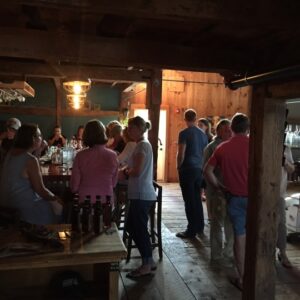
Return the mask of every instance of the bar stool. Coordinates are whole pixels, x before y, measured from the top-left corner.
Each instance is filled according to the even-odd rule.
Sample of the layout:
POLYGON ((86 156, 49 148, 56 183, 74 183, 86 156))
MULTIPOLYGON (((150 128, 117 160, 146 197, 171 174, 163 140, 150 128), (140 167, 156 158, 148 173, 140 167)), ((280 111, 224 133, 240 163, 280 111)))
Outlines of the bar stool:
MULTIPOLYGON (((154 181, 153 183, 157 196, 157 198, 149 213, 149 234, 151 242, 152 249, 158 247, 160 261, 163 257, 162 244, 161 224, 162 204, 162 187, 154 181)), ((125 227, 123 233, 123 241, 127 248, 127 257, 126 261, 128 262, 131 257, 131 252, 132 248, 136 248, 136 246, 132 244, 132 239, 129 233, 127 232, 126 227, 127 214, 125 214, 125 227)), ((124 210, 127 212, 129 209, 124 210)))

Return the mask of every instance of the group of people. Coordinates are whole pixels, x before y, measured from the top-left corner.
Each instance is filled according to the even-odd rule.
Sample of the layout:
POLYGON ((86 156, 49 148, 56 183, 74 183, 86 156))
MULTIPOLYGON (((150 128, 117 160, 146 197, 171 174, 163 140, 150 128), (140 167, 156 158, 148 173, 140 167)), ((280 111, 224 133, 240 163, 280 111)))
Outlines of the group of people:
MULTIPOLYGON (((188 223, 185 231, 176 233, 176 236, 182 238, 193 238, 197 236, 203 237, 204 223, 203 210, 201 198, 201 189, 205 178, 205 191, 210 223, 211 261, 220 264, 234 259, 237 269, 237 277, 230 280, 237 288, 242 289, 243 283, 246 235, 246 219, 248 196, 248 179, 249 135, 250 124, 247 115, 240 113, 235 114, 231 120, 225 119, 220 120, 216 126, 216 135, 212 137, 209 130, 210 126, 208 120, 202 118, 197 121, 197 113, 192 109, 188 109, 185 113, 185 120, 187 127, 179 133, 177 159, 177 166, 180 185, 185 206, 185 210, 188 223), (225 241, 223 241, 223 229, 224 228, 225 241)), ((278 256, 283 266, 290 268, 291 264, 286 255, 286 240, 285 205, 284 196, 287 184, 287 172, 293 172, 294 167, 290 149, 285 147, 285 162, 282 168, 282 175, 280 199, 274 199, 278 204, 279 220, 277 245, 279 252, 278 256)))
MULTIPOLYGON (((96 196, 100 195, 103 202, 107 195, 113 199, 113 191, 119 178, 126 179, 128 184, 128 198, 130 202, 127 223, 127 229, 134 241, 141 254, 142 262, 140 267, 128 273, 128 277, 135 278, 149 274, 156 268, 152 256, 152 249, 147 227, 149 210, 157 199, 153 184, 153 156, 151 144, 144 136, 145 132, 151 128, 150 123, 138 116, 128 120, 128 128, 123 129, 119 121, 112 121, 105 127, 100 121, 95 119, 88 122, 84 127, 79 127, 77 138, 82 138, 83 149, 77 152, 74 160, 70 184, 71 191, 79 195, 80 202, 84 200, 87 195, 91 196, 92 203, 96 202, 96 196)), ((43 182, 38 159, 34 154, 41 146, 43 140, 40 130, 36 124, 23 124, 18 120, 14 118, 7 122, 7 134, 3 136, 2 145, 8 144, 7 140, 12 130, 14 134, 10 141, 10 146, 2 158, 0 184, 0 206, 16 209, 19 213, 21 220, 31 223, 43 225, 59 222, 59 217, 55 213, 54 207, 63 204, 63 200, 46 188, 43 182)), ((52 137, 48 141, 48 146, 65 146, 66 140, 62 134, 61 128, 56 126, 52 137)))

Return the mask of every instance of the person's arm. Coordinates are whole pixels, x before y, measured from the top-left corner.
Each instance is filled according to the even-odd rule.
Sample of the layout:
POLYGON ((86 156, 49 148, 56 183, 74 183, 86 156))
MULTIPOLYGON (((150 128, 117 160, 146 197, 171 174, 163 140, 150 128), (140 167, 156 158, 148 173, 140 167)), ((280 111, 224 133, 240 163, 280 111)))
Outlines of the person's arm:
POLYGON ((65 146, 66 144, 66 138, 62 135, 60 135, 60 137, 62 141, 62 146, 65 146))
POLYGON ((136 144, 133 142, 128 142, 125 147, 123 151, 118 155, 118 160, 120 165, 124 165, 128 160, 129 158, 132 154, 136 144))
POLYGON ((294 161, 292 155, 291 149, 287 146, 286 147, 285 152, 285 156, 284 167, 286 171, 290 174, 294 172, 295 170, 294 161))
POLYGON ((118 161, 116 157, 114 160, 113 174, 112 179, 113 188, 114 187, 115 187, 118 181, 118 175, 119 171, 118 166, 118 161))
POLYGON ((56 139, 56 137, 54 134, 50 139, 49 137, 48 144, 50 146, 52 146, 54 143, 56 139))
POLYGON ((177 151, 177 168, 178 170, 181 166, 184 160, 186 147, 186 144, 178 144, 177 151))
POLYGON ((38 162, 36 158, 33 158, 28 161, 25 172, 26 173, 34 191, 41 197, 46 200, 51 201, 55 201, 60 199, 56 196, 49 190, 44 186, 40 169, 38 162))
POLYGON ((127 172, 128 176, 134 177, 138 177, 141 173, 144 165, 145 157, 145 153, 141 152, 137 152, 133 157, 133 167, 128 169, 127 168, 127 172))
POLYGON ((226 190, 226 187, 219 181, 214 172, 215 168, 215 166, 210 164, 209 165, 209 161, 205 166, 203 171, 204 175, 204 177, 207 181, 208 182, 214 187, 218 190, 226 190))
POLYGON ((70 181, 70 186, 71 190, 73 193, 77 193, 79 191, 80 181, 80 175, 79 162, 79 158, 78 153, 74 160, 72 168, 72 173, 70 181))

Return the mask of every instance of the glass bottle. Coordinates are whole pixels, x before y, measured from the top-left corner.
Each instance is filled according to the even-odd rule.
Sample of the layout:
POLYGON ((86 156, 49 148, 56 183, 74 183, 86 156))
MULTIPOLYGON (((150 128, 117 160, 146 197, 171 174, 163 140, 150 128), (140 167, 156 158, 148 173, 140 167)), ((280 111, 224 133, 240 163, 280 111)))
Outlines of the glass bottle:
POLYGON ((79 199, 78 195, 75 195, 73 200, 72 211, 71 217, 72 227, 72 231, 75 232, 81 232, 81 221, 80 208, 79 199))
POLYGON ((91 231, 91 217, 92 219, 91 210, 91 203, 90 196, 86 196, 86 197, 84 201, 82 215, 82 231, 85 233, 87 233, 91 231))
POLYGON ((100 196, 96 196, 96 201, 94 205, 93 225, 94 232, 95 234, 99 234, 103 232, 103 213, 101 201, 101 197, 100 196))
POLYGON ((111 196, 107 195, 106 198, 106 203, 105 203, 103 216, 104 226, 108 228, 109 227, 111 226, 112 211, 111 202, 111 196))

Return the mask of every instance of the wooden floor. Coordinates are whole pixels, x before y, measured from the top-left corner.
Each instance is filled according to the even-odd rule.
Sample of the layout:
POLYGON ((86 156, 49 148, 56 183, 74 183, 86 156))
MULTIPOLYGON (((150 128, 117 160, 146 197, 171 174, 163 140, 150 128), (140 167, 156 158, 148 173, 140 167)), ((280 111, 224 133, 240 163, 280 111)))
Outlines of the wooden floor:
MULTIPOLYGON (((158 268, 154 275, 135 280, 126 278, 126 273, 141 263, 137 252, 133 252, 132 258, 128 264, 123 261, 121 265, 120 282, 120 299, 139 300, 143 299, 148 300, 156 300, 165 299, 180 300, 199 299, 203 300, 214 299, 241 299, 241 293, 230 283, 228 278, 235 274, 234 268, 229 266, 211 265, 210 260, 209 227, 207 220, 207 216, 205 202, 204 206, 206 222, 205 231, 206 237, 200 239, 198 238, 192 241, 179 239, 175 237, 175 233, 186 228, 186 221, 184 208, 180 190, 178 184, 164 184, 163 191, 163 245, 164 257, 162 261, 158 263, 158 268)), ((276 287, 276 300, 287 299, 289 300, 300 299, 300 243, 296 244, 288 244, 288 254, 295 268, 289 270, 284 268, 276 261, 277 278, 276 287)), ((291 192, 300 191, 300 185, 294 185, 291 192)), ((158 252, 157 249, 153 251, 155 259, 158 260, 158 252)))

